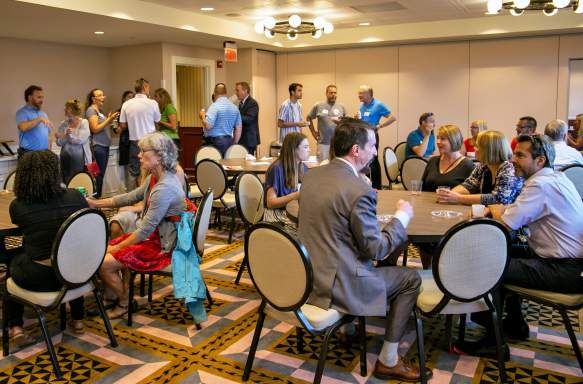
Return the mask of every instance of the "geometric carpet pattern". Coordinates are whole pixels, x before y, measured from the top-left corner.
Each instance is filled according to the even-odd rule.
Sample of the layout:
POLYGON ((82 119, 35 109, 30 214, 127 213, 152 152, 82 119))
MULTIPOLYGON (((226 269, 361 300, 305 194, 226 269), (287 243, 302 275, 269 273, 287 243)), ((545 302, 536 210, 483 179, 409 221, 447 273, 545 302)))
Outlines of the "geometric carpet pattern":
MULTIPOLYGON (((213 306, 207 304, 208 319, 198 331, 181 300, 174 298, 171 278, 154 276, 152 302, 148 304, 147 297, 138 297, 138 307, 132 328, 127 326, 125 319, 112 320, 119 347, 111 348, 102 322, 98 316, 85 318, 86 333, 81 335, 60 331, 58 314, 48 315, 48 324, 63 372, 63 379, 57 381, 33 312, 26 312, 25 327, 35 340, 35 344, 19 349, 11 348, 12 355, 0 359, 0 383, 77 383, 117 384, 152 383, 211 383, 224 384, 240 382, 256 322, 259 298, 246 272, 238 286, 233 283, 243 256, 242 231, 238 231, 232 244, 226 244, 227 231, 210 230, 201 267, 205 281, 213 298, 213 306)), ((559 314, 550 308, 525 301, 524 310, 531 332, 529 341, 510 343, 511 360, 507 364, 509 381, 519 383, 583 383, 583 374, 579 369, 559 314)), ((308 383, 312 381, 322 340, 303 331, 303 350, 299 350, 295 327, 267 317, 265 321, 249 383, 308 383)), ((432 383, 499 383, 496 361, 448 353, 444 318, 423 318, 427 362, 433 370, 432 383)), ((384 318, 367 318, 367 377, 360 377, 359 352, 357 346, 347 346, 332 336, 322 383, 382 383, 370 375, 383 342, 384 318)), ((406 334, 400 345, 400 352, 406 359, 417 360, 414 325, 411 319, 406 334)), ((468 321, 466 339, 481 337, 482 328, 468 321)), ((411 246, 409 267, 420 268, 417 250, 411 246)), ((570 313, 575 329, 580 330, 576 313, 570 313)), ((87 310, 96 306, 89 296, 86 300, 87 310)), ((583 338, 578 336, 582 346, 583 338)))

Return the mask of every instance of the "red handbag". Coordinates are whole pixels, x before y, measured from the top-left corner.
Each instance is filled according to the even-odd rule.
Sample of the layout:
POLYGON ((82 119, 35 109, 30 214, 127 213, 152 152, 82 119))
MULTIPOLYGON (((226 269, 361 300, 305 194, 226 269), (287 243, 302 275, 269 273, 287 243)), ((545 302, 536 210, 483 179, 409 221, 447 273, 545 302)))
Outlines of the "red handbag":
POLYGON ((91 174, 93 177, 97 177, 101 172, 99 167, 95 160, 92 162, 84 165, 87 172, 91 174))

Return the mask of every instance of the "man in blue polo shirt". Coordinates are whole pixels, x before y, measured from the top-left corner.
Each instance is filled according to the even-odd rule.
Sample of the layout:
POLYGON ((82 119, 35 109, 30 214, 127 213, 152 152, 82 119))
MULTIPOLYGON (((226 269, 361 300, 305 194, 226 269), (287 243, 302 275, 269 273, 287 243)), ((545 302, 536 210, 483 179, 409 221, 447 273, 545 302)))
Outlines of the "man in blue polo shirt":
POLYGON ((16 113, 16 121, 19 133, 19 140, 18 157, 20 158, 22 154, 29 151, 44 150, 49 149, 49 133, 53 128, 52 124, 49 120, 47 114, 41 110, 44 98, 43 90, 40 86, 32 85, 25 90, 24 95, 26 105, 19 109, 16 113))
POLYGON ((227 149, 233 144, 238 143, 242 130, 242 121, 240 113, 237 107, 226 97, 227 93, 227 89, 224 83, 219 83, 215 86, 214 93, 216 99, 214 103, 210 106, 206 114, 201 116, 203 120, 205 145, 210 145, 216 147, 224 157, 227 149))
MULTIPOLYGON (((378 154, 379 139, 378 130, 385 127, 389 126, 397 120, 395 115, 391 111, 385 104, 373 98, 373 90, 370 86, 362 85, 359 89, 358 96, 361 103, 357 118, 358 118, 376 127, 375 133, 376 139, 376 148, 378 154), (383 122, 380 122, 382 118, 385 118, 383 122)), ((373 160, 370 165, 372 187, 379 190, 382 188, 381 169, 378 156, 374 156, 373 160)))
POLYGON ((405 157, 419 156, 428 159, 432 156, 437 155, 435 133, 434 135, 435 123, 435 118, 433 112, 426 112, 421 115, 419 119, 419 127, 408 135, 406 143, 405 157))

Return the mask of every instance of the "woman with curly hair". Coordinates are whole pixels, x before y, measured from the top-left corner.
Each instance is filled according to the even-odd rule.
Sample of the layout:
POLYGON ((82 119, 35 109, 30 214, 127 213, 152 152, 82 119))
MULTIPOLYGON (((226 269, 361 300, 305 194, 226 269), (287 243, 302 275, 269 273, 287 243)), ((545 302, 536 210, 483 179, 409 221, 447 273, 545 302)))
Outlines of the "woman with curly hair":
MULTIPOLYGON (((16 198, 12 202, 9 209, 12 222, 20 228, 23 234, 23 252, 16 255, 10 265, 10 276, 17 285, 25 289, 41 292, 51 292, 60 290, 62 285, 50 263, 51 252, 53 241, 62 223, 73 213, 88 206, 84 197, 75 189, 66 189, 61 186, 61 176, 59 170, 59 160, 56 154, 47 150, 26 152, 19 160, 16 171, 14 191, 16 198)), ((17 302, 7 301, 7 321, 10 327, 10 337, 13 342, 21 345, 28 341, 23 329, 23 305, 17 302)), ((72 320, 70 325, 74 333, 83 333, 84 304, 83 296, 70 302, 72 320)))
POLYGON ((176 228, 171 218, 181 214, 185 208, 185 194, 181 181, 176 175, 177 163, 177 148, 171 139, 162 133, 154 132, 143 137, 138 144, 140 150, 139 157, 142 170, 151 173, 142 185, 128 193, 101 200, 87 200, 91 207, 100 208, 125 207, 143 200, 143 210, 135 230, 110 241, 106 256, 100 270, 100 275, 106 286, 114 292, 119 300, 117 305, 110 313, 110 318, 120 318, 128 312, 128 288, 123 282, 119 272, 128 267, 139 272, 160 270, 170 264, 172 253, 176 240, 176 228))

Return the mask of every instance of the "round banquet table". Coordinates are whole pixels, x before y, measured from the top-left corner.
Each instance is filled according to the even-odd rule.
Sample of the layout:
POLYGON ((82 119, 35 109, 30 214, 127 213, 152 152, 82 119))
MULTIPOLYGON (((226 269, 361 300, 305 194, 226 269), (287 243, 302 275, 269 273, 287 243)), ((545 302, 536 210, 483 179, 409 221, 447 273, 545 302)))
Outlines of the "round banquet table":
MULTIPOLYGON (((436 203, 436 193, 432 192, 423 192, 419 195, 413 195, 410 191, 378 190, 377 207, 377 215, 393 214, 396 209, 396 203, 400 198, 410 202, 414 210, 414 215, 407 228, 407 233, 410 241, 417 243, 427 243, 438 242, 446 233, 451 228, 456 224, 469 218, 471 210, 470 206, 443 204, 436 203), (447 210, 461 213, 460 216, 451 218, 435 217, 431 211, 447 210)), ((287 204, 286 209, 287 216, 293 221, 297 223, 299 210, 299 204, 298 200, 294 200, 287 204)))
MULTIPOLYGON (((259 159, 255 161, 252 161, 244 159, 222 159, 217 162, 222 165, 227 174, 232 175, 241 173, 246 172, 257 174, 265 174, 267 170, 271 164, 277 158, 269 158, 263 160, 259 159)), ((318 167, 321 163, 309 161, 303 163, 309 168, 318 167)))

